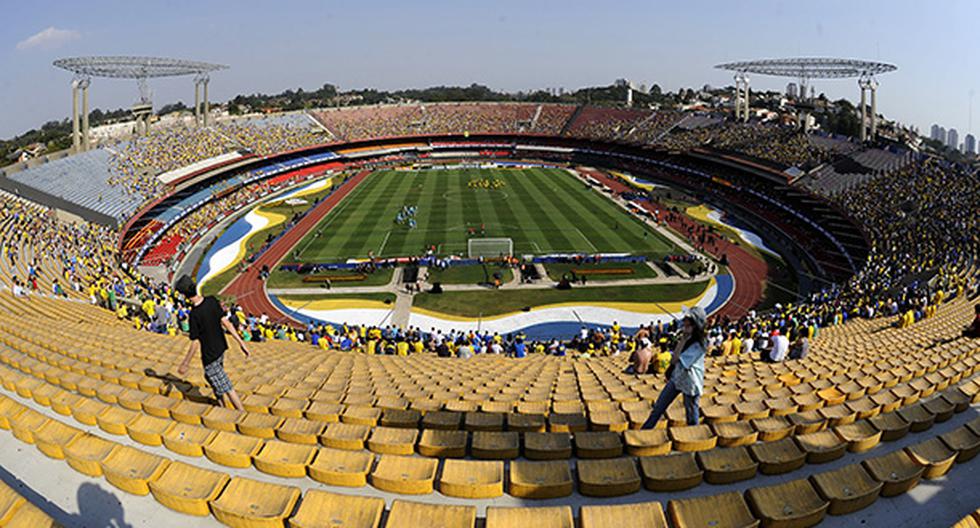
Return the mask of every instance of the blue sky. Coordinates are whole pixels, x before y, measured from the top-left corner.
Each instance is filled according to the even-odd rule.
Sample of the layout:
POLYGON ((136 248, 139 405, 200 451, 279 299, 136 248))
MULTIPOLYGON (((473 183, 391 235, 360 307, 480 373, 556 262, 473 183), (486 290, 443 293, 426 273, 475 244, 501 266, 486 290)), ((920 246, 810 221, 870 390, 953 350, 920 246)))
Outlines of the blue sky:
MULTIPOLYGON (((314 88, 328 81, 343 88, 374 87, 384 89, 478 82, 507 91, 608 84, 620 77, 673 90, 680 87, 730 84, 731 75, 711 68, 715 63, 743 59, 795 56, 842 56, 894 62, 900 70, 882 77, 878 105, 882 112, 925 130, 934 122, 958 128, 962 137, 969 128, 969 93, 980 84, 980 34, 974 31, 980 4, 971 0, 890 1, 627 1, 583 2, 543 0, 451 1, 182 1, 3 1, 5 19, 0 37, 0 137, 6 138, 70 112, 69 74, 50 66, 54 59, 66 56, 106 54, 160 55, 229 64, 230 69, 212 76, 211 99, 224 100, 238 93, 274 92, 297 87, 314 88)), ((96 79, 90 91, 92 107, 115 108, 130 105, 138 96, 135 82, 96 79)), ((189 78, 151 82, 157 106, 180 99, 192 105, 193 85, 189 78)), ((816 88, 832 97, 858 98, 856 81, 819 81, 816 88)), ((752 89, 782 89, 788 80, 753 77, 752 89)), ((976 130, 980 133, 980 98, 975 99, 976 130)))

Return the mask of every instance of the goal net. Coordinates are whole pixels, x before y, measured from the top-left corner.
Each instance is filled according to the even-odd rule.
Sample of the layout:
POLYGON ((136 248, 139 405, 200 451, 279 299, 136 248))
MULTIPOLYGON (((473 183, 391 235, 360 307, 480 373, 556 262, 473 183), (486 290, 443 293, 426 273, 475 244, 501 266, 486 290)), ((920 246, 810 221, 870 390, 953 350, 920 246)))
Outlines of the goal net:
POLYGON ((468 254, 469 258, 478 258, 482 257, 487 259, 496 258, 503 256, 508 257, 513 255, 513 242, 511 238, 470 238, 468 241, 468 254))

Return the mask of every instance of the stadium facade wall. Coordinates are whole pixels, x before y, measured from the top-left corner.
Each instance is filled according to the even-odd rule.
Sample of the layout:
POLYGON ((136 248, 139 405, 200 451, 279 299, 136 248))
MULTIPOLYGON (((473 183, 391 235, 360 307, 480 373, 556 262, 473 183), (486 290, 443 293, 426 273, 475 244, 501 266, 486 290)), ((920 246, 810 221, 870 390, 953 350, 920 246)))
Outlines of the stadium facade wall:
POLYGON ((48 207, 65 211, 91 222, 115 228, 119 227, 118 220, 108 215, 81 206, 8 178, 0 175, 0 188, 6 191, 48 207))

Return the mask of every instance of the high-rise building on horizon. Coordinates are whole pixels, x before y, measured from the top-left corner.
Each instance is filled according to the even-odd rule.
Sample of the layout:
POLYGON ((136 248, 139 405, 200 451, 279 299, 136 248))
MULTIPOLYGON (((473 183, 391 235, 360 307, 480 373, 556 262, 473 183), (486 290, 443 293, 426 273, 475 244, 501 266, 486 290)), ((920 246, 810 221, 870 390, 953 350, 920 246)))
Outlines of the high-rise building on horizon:
POLYGON ((955 128, 951 128, 947 130, 946 143, 946 147, 956 150, 959 148, 959 139, 957 130, 955 128))
POLYGON ((976 154, 976 139, 973 134, 967 134, 964 139, 964 153, 972 155, 976 154))
POLYGON ((931 127, 930 139, 944 141, 945 137, 941 136, 941 131, 940 133, 941 127, 937 124, 933 124, 931 127))

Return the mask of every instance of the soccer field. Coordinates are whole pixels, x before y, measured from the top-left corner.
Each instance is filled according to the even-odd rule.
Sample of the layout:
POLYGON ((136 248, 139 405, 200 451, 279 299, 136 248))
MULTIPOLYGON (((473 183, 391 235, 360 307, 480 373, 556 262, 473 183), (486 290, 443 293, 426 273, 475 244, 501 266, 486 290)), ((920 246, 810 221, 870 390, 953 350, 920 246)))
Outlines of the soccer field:
POLYGON ((365 258, 372 250, 377 258, 419 255, 429 246, 436 246, 439 255, 466 254, 468 238, 508 237, 513 240, 515 255, 566 252, 622 252, 658 258, 679 251, 672 243, 564 170, 536 169, 473 169, 405 171, 383 170, 370 175, 311 231, 296 247, 300 263, 327 263, 349 258, 365 258), (405 205, 416 207, 414 228, 395 220, 405 205))

